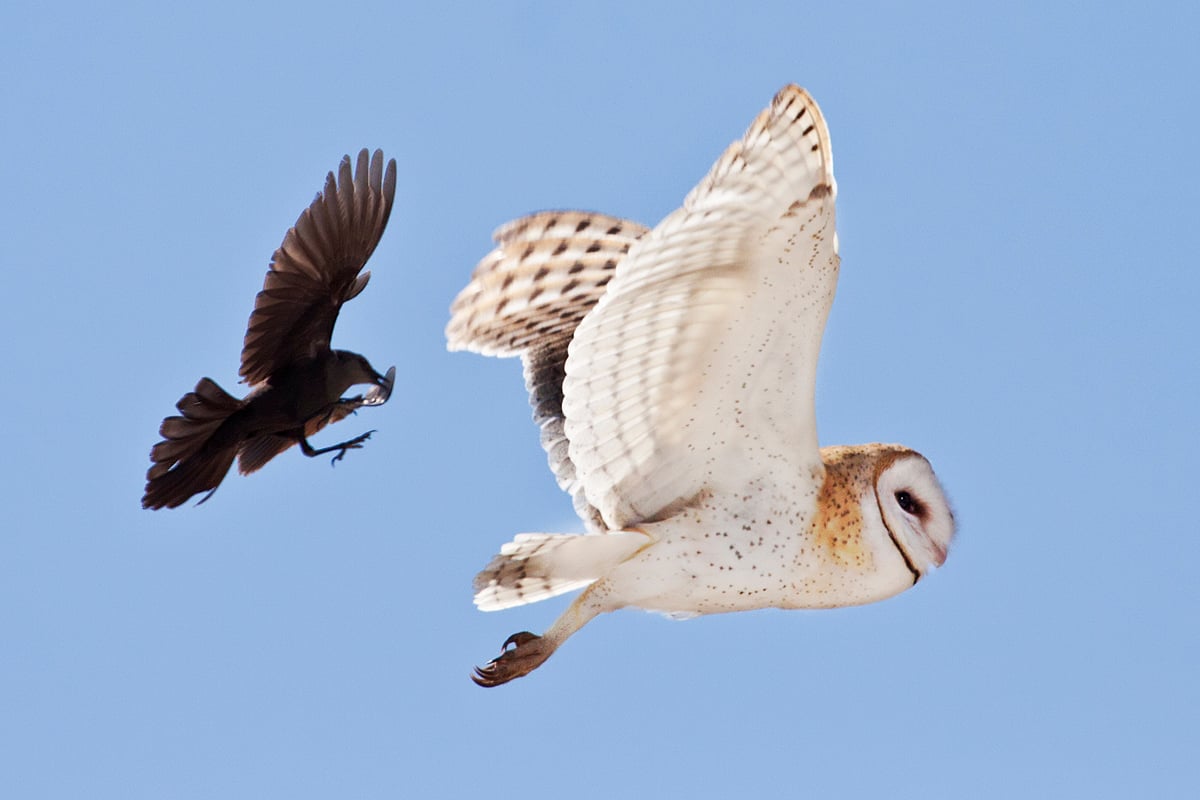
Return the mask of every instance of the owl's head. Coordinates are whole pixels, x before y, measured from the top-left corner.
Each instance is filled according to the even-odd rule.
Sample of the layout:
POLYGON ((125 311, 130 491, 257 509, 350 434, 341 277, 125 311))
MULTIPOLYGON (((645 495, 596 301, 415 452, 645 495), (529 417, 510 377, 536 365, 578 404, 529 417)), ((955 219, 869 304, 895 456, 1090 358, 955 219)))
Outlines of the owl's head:
POLYGON ((955 520, 950 506, 929 462, 919 453, 900 446, 882 446, 876 460, 875 494, 883 521, 889 535, 911 568, 921 575, 944 563, 955 530, 955 520))

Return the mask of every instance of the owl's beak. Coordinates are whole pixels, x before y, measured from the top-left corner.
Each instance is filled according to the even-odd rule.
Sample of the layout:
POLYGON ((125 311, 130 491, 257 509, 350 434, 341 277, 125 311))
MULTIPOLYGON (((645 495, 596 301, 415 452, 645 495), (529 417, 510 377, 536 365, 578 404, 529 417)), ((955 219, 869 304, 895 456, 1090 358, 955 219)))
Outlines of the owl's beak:
POLYGON ((945 562, 948 553, 947 548, 931 540, 929 542, 931 551, 934 557, 934 567, 941 567, 945 562))
POLYGON ((941 567, 946 560, 948 553, 948 547, 940 543, 923 531, 914 531, 918 536, 917 541, 917 552, 913 553, 915 563, 919 571, 923 575, 932 570, 941 567))

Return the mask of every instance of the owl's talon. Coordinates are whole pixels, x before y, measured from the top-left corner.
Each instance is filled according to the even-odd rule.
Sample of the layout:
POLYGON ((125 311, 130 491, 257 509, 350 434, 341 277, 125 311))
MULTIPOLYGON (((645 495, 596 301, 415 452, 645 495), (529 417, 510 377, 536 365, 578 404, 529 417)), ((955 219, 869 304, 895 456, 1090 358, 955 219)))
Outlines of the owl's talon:
POLYGON ((509 646, 514 646, 518 648, 523 644, 540 638, 540 637, 527 631, 515 633, 507 638, 502 646, 502 654, 508 651, 509 646))
POLYGON ((505 641, 500 655, 482 667, 474 667, 472 679, 478 686, 493 687, 523 676, 537 668, 550 656, 554 648, 548 644, 543 637, 524 631, 513 634, 505 641))

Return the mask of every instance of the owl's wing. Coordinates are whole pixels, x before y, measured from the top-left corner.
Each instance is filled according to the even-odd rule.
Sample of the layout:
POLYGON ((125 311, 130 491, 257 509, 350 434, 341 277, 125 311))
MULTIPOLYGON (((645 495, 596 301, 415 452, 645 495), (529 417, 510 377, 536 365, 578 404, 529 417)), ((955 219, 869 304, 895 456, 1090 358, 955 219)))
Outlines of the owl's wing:
POLYGON ((793 469, 819 485, 823 472, 818 449, 813 403, 817 354, 837 276, 832 159, 828 132, 818 107, 804 90, 788 85, 755 120, 743 138, 730 146, 680 208, 632 246, 600 299, 575 330, 565 367, 563 407, 570 459, 586 497, 612 529, 661 517, 708 489, 746 478, 747 469, 793 469))
POLYGON ((244 383, 258 384, 286 365, 329 349, 332 331, 342 305, 365 289, 370 273, 359 275, 383 234, 393 204, 397 163, 390 159, 384 172, 383 153, 377 149, 371 158, 365 148, 358 155, 356 169, 352 176, 349 156, 342 158, 336 179, 333 171, 328 174, 325 186, 287 234, 272 259, 262 290, 258 293, 245 336, 240 372, 244 383))
POLYGON ((521 356, 534 419, 541 431, 541 442, 560 487, 571 494, 577 512, 591 531, 605 530, 598 512, 586 501, 568 454, 568 444, 563 430, 562 385, 569 341, 578 323, 604 293, 618 262, 648 229, 635 222, 592 212, 546 211, 520 218, 499 228, 494 234, 497 246, 478 263, 471 280, 454 301, 446 334, 449 348, 499 356, 521 356))

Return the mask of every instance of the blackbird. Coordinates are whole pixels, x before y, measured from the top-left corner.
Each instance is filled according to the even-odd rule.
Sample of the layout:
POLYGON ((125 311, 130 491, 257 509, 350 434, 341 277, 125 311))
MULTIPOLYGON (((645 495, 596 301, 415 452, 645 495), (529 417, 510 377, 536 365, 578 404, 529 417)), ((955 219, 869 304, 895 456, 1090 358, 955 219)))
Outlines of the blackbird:
POLYGON ((313 448, 307 438, 362 407, 386 403, 394 383, 395 367, 382 376, 362 354, 330 348, 331 335, 341 306, 364 290, 371 273, 361 271, 380 240, 390 214, 395 192, 396 164, 394 158, 384 167, 382 151, 361 150, 352 176, 349 156, 343 157, 336 176, 329 172, 323 189, 287 233, 273 257, 249 320, 241 357, 240 377, 253 388, 243 399, 235 398, 206 376, 176 404, 181 416, 166 417, 159 428, 163 440, 153 446, 142 505, 147 509, 177 507, 199 492, 209 492, 200 502, 212 496, 237 457, 240 473, 250 474, 296 443, 307 457, 336 451, 335 462, 351 449, 360 448, 373 431, 327 447, 313 448), (366 394, 341 397, 352 385, 371 384, 366 394))

